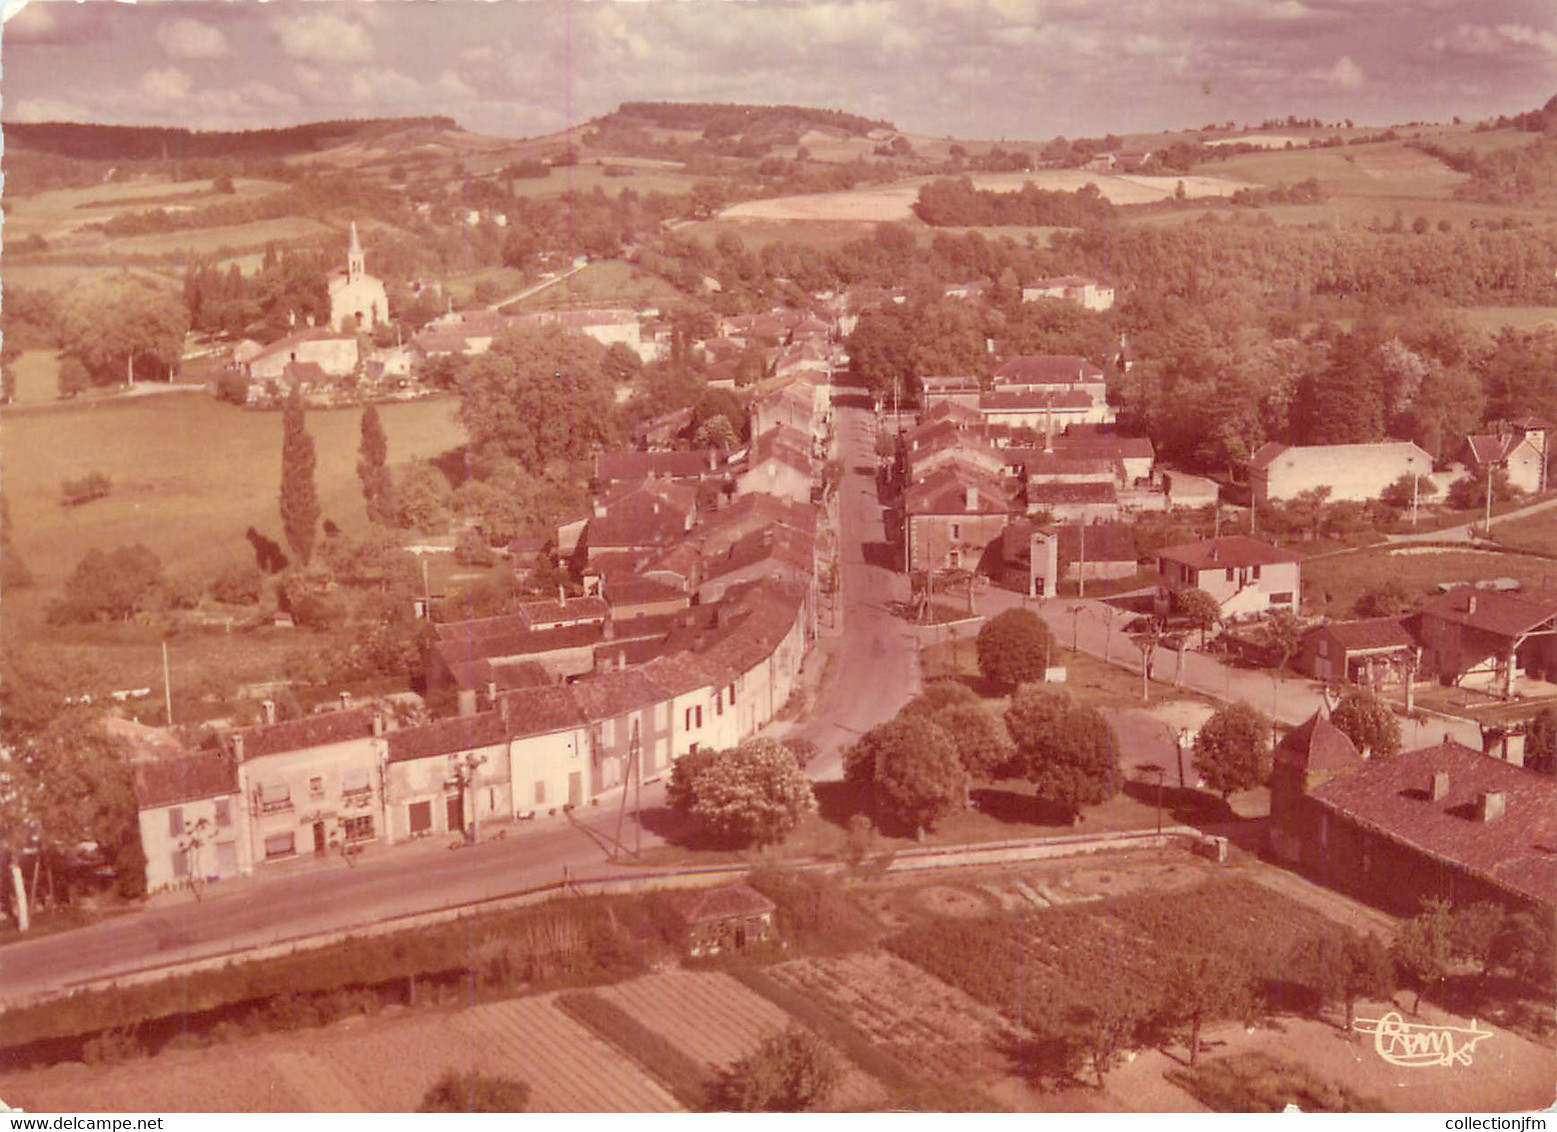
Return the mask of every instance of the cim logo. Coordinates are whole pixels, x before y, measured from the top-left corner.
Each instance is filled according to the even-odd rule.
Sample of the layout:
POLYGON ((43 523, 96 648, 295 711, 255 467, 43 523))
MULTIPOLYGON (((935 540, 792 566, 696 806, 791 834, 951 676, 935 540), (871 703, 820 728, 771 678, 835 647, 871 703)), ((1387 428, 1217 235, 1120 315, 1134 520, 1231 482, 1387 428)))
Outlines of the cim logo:
POLYGON ((1389 1064, 1411 1068, 1454 1065, 1471 1066, 1475 1045, 1493 1034, 1489 1031, 1482 1031, 1474 1019, 1470 1028, 1406 1023, 1398 1012, 1392 1011, 1377 1019, 1356 1019, 1352 1025, 1358 1032, 1375 1036, 1375 1051, 1389 1064))

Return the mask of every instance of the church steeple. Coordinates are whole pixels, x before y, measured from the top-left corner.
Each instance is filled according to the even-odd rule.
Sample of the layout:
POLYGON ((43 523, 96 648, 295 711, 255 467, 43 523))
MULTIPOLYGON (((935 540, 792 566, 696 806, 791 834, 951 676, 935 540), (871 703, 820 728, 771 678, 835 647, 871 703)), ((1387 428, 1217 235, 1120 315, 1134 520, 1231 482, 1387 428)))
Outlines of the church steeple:
POLYGON ((350 239, 348 253, 347 277, 349 281, 355 281, 365 275, 365 259, 354 219, 350 226, 350 239))

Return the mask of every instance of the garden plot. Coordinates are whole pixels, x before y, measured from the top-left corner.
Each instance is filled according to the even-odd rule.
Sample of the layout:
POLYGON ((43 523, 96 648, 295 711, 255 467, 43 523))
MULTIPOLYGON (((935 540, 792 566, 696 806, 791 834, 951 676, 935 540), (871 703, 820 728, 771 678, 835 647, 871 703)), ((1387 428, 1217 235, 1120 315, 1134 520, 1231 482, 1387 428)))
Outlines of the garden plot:
POLYGON ((995 1011, 891 954, 873 951, 836 958, 795 960, 771 968, 768 973, 778 982, 818 1002, 909 1067, 932 1078, 961 1083, 1004 1076, 1010 1069, 1005 1050, 1010 1029, 995 1011))

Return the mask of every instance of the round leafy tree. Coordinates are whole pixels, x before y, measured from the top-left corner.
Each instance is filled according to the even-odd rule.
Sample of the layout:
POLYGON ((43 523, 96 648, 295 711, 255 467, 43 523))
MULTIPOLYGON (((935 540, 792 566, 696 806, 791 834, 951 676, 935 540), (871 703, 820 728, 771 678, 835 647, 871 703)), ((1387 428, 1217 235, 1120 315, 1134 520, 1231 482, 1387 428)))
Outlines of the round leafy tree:
POLYGON ((493 1113, 526 1111, 531 1089, 527 1084, 510 1078, 473 1072, 464 1073, 450 1069, 429 1087, 417 1111, 424 1113, 493 1113))
POLYGON ((845 779, 853 784, 874 786, 877 801, 884 813, 916 831, 918 835, 961 804, 964 798, 966 775, 952 741, 940 727, 921 715, 901 715, 868 731, 845 755, 845 779))
POLYGON ((766 1112, 800 1112, 824 1102, 842 1080, 842 1068, 837 1055, 830 1046, 809 1030, 794 1026, 765 1040, 757 1050, 733 1063, 721 1075, 714 1087, 711 1107, 716 1111, 766 1112))
POLYGON ((1237 702, 1223 707, 1215 712, 1201 729, 1194 742, 1194 764, 1197 773, 1209 788, 1227 800, 1232 792, 1249 789, 1264 782, 1269 773, 1270 723, 1264 715, 1247 703, 1237 702))
POLYGON ((1067 812, 1073 823, 1080 823, 1083 806, 1099 804, 1111 798, 1120 788, 1120 776, 1117 741, 1104 718, 1095 708, 1077 704, 1067 692, 1031 685, 1019 687, 1006 714, 1007 727, 1016 749, 1014 763, 1034 785, 1035 797, 1067 812))
POLYGON ((791 752, 776 741, 759 738, 711 758, 692 776, 687 812, 708 835, 730 843, 766 845, 779 841, 793 829, 803 815, 816 807, 810 783, 791 752))
POLYGON ((1392 709, 1369 688, 1355 687, 1344 693, 1331 716, 1331 722, 1350 739, 1356 748, 1367 757, 1390 757, 1398 753, 1402 744, 1400 724, 1392 709))
MULTIPOLYGON (((978 703, 954 703, 933 714, 932 721, 950 739, 965 773, 965 783, 970 785, 973 779, 988 780, 997 776, 1009 762, 1013 753, 1009 736, 1002 722, 978 703)), ((969 802, 965 789, 964 805, 969 802)))
POLYGON ((1042 679, 1049 664, 1053 649, 1052 635, 1045 622, 1030 610, 1010 609, 992 618, 981 629, 976 640, 979 668, 984 678, 997 686, 1008 687, 1042 679))

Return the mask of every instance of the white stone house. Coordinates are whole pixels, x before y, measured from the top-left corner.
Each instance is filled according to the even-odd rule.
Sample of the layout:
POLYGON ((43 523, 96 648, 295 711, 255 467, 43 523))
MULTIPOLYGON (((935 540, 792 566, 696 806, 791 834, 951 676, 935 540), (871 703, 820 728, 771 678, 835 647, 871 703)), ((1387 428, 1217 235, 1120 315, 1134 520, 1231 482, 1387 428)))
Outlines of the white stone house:
POLYGON ((1329 487, 1329 502, 1377 500, 1384 490, 1403 476, 1432 476, 1433 457, 1410 441, 1389 441, 1376 443, 1303 446, 1288 446, 1272 441, 1256 451, 1246 467, 1253 497, 1259 503, 1290 500, 1307 491, 1329 487))
POLYGON ((232 761, 218 751, 205 750, 134 762, 133 776, 141 843, 146 859, 146 880, 148 892, 246 874, 252 869, 247 830, 248 818, 232 761))

